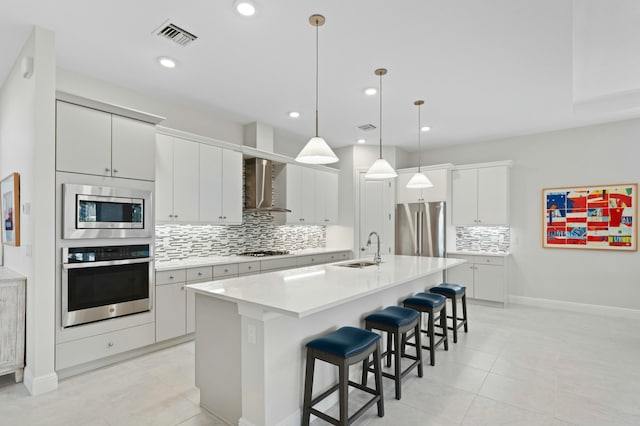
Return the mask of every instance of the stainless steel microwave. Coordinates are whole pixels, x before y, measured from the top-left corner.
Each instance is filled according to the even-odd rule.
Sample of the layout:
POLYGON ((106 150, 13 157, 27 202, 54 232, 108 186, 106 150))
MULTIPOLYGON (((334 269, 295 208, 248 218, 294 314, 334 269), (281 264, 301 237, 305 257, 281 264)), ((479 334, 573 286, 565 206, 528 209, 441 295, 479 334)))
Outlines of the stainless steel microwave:
POLYGON ((141 238, 152 237, 153 233, 152 204, 152 195, 151 191, 101 186, 70 184, 63 184, 63 227, 62 238, 67 239, 100 238, 141 238))

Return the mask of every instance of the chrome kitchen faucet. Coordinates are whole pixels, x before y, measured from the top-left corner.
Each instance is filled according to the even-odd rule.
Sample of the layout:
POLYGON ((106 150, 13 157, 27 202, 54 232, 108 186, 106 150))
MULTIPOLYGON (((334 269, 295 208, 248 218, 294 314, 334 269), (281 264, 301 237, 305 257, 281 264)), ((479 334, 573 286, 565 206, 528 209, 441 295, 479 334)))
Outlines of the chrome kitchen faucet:
POLYGON ((377 250, 373 260, 378 266, 381 262, 380 247, 380 238, 377 232, 373 231, 369 234, 368 238, 367 243, 366 242, 367 247, 371 245, 371 236, 375 234, 377 241, 377 250))

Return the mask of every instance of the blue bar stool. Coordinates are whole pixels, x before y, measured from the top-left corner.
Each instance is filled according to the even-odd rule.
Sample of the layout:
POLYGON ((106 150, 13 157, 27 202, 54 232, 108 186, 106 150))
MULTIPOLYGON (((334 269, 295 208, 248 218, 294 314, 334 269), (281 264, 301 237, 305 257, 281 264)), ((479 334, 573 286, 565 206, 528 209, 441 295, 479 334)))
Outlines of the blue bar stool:
POLYGON ((302 426, 308 426, 312 414, 334 425, 348 425, 352 423, 374 404, 377 404, 378 416, 384 417, 384 405, 382 393, 382 383, 380 353, 380 336, 374 332, 354 327, 343 327, 327 335, 313 340, 307 343, 306 371, 302 421, 302 426), (312 398, 313 379, 316 359, 324 361, 337 366, 339 370, 339 382, 317 397, 312 398), (363 361, 368 364, 369 355, 373 355, 375 383, 375 388, 366 387, 366 380, 361 384, 349 380, 349 366, 363 361), (348 415, 348 389, 349 385, 373 395, 373 398, 350 417, 348 415), (339 406, 340 418, 336 419, 313 408, 313 406, 337 390, 339 390, 339 406))
POLYGON ((428 314, 427 321, 427 330, 420 330, 424 333, 426 333, 429 339, 429 345, 423 345, 422 348, 429 350, 430 356, 430 365, 435 366, 435 351, 437 347, 444 343, 444 349, 448 351, 448 342, 446 316, 446 297, 436 294, 423 292, 407 298, 403 302, 404 306, 415 310, 419 312, 428 314), (439 326, 435 322, 435 315, 439 313, 439 326), (435 329, 438 326, 443 332, 437 333, 435 329), (436 341, 436 337, 440 338, 436 341))
POLYGON ((442 283, 437 286, 430 288, 428 292, 442 295, 451 300, 452 308, 452 315, 447 318, 452 318, 452 327, 448 328, 453 331, 454 344, 457 342, 458 329, 464 325, 464 332, 468 333, 467 317, 466 294, 466 287, 458 284, 442 283), (457 310, 457 299, 461 299, 463 315, 462 317, 458 317, 457 310))
MULTIPOLYGON (((387 333, 387 350, 380 356, 387 358, 387 367, 391 367, 391 356, 394 355, 394 373, 381 372, 383 376, 394 380, 395 384, 395 399, 401 399, 401 379, 407 375, 410 371, 417 367, 419 377, 423 377, 423 371, 421 349, 416 349, 416 356, 409 355, 405 353, 406 333, 414 330, 416 342, 416 348, 419 348, 421 344, 420 327, 420 314, 414 310, 397 306, 390 306, 369 315, 365 318, 365 328, 368 330, 379 330, 387 333), (401 368, 401 358, 406 358, 414 360, 403 372, 401 368)), ((363 383, 366 383, 366 378, 370 369, 368 359, 363 365, 363 383)))

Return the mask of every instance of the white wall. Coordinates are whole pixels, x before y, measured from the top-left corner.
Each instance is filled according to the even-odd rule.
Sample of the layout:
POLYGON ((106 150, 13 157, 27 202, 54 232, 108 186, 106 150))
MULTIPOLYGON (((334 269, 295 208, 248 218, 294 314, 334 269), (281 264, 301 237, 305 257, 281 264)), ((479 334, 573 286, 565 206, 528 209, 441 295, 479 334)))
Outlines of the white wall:
POLYGON ((0 92, 0 176, 4 177, 13 172, 20 173, 20 206, 30 205, 30 214, 25 214, 21 207, 21 242, 20 247, 4 246, 4 266, 27 276, 27 308, 25 384, 33 395, 57 388, 57 377, 54 371, 54 333, 53 322, 55 307, 54 225, 55 221, 54 206, 55 148, 55 54, 53 33, 36 27, 25 44, 0 92), (22 57, 34 57, 34 72, 30 79, 23 78, 21 67, 22 57))
POLYGON ((179 99, 167 99, 150 97, 134 91, 64 69, 57 69, 57 90, 74 94, 88 98, 122 106, 161 116, 167 118, 159 125, 236 144, 243 144, 243 128, 239 118, 212 107, 191 103, 187 104, 179 99))
POLYGON ((472 144, 424 151, 423 157, 431 164, 449 162, 459 165, 463 164, 512 159, 514 163, 511 172, 511 203, 512 256, 509 277, 509 291, 510 295, 633 309, 640 309, 640 253, 634 252, 542 248, 542 188, 554 187, 631 183, 640 181, 640 142, 640 119, 619 122, 476 144, 472 144))

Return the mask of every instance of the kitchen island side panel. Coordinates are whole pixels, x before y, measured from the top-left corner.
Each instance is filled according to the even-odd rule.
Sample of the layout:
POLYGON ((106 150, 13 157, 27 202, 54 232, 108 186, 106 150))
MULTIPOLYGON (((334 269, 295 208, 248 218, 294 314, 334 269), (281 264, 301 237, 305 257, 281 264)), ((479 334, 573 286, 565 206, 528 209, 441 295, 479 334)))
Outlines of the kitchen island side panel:
POLYGON ((242 412, 241 363, 241 318, 238 313, 238 308, 235 303, 197 294, 195 295, 196 313, 195 352, 195 384, 200 390, 200 404, 206 409, 230 424, 237 424, 242 412))

